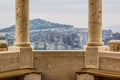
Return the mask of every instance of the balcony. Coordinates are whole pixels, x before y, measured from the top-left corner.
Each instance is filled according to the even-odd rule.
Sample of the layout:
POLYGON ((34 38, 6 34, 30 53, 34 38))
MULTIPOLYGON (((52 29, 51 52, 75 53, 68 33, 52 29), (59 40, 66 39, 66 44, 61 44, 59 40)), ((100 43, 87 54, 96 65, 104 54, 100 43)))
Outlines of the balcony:
POLYGON ((58 51, 42 50, 38 51, 34 50, 29 40, 29 0, 16 0, 16 40, 14 44, 14 46, 7 47, 7 43, 5 42, 0 42, 0 80, 51 80, 100 80, 116 80, 120 79, 120 63, 119 65, 120 59, 120 41, 114 41, 114 40, 110 42, 109 46, 104 46, 103 42, 102 41, 102 0, 89 0, 89 25, 88 29, 89 29, 88 35, 89 37, 88 42, 84 48, 84 50, 72 51, 58 51))

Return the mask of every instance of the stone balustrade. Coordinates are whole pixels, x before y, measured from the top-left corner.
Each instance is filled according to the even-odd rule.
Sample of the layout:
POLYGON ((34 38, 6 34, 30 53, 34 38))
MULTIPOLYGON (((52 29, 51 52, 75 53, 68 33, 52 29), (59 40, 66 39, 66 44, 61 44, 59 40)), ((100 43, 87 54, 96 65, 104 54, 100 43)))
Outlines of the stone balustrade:
POLYGON ((111 40, 109 43, 110 51, 120 52, 120 40, 111 40))
POLYGON ((8 48, 7 44, 7 41, 3 40, 0 40, 0 51, 7 51, 7 46, 8 48))

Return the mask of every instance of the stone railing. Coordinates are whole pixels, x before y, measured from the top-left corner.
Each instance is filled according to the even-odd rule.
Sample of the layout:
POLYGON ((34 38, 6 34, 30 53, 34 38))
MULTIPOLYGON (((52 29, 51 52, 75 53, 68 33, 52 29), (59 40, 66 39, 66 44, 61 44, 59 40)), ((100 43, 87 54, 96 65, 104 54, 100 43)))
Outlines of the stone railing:
POLYGON ((0 40, 0 51, 7 51, 7 46, 8 48, 7 44, 7 41, 3 40, 0 40))
POLYGON ((110 50, 110 51, 119 52, 120 52, 120 40, 112 40, 109 42, 110 50))
POLYGON ((0 52, 0 72, 4 72, 14 70, 19 69, 19 52, 7 51, 4 51, 0 52))

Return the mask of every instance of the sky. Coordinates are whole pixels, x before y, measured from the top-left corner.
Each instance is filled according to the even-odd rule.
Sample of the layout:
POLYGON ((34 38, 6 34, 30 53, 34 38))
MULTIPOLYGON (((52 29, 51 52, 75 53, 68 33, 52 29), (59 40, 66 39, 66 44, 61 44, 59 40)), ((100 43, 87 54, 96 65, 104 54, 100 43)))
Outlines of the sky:
MULTIPOLYGON (((53 22, 55 22, 59 23, 72 25, 79 28, 87 28, 88 26, 88 0, 30 0, 30 19, 40 18, 46 20, 53 22)), ((120 0, 103 0, 103 29, 111 29, 115 32, 120 32, 120 0)), ((15 0, 2 0, 0 4, 0 28, 3 28, 8 27, 14 24, 15 24, 15 0)))

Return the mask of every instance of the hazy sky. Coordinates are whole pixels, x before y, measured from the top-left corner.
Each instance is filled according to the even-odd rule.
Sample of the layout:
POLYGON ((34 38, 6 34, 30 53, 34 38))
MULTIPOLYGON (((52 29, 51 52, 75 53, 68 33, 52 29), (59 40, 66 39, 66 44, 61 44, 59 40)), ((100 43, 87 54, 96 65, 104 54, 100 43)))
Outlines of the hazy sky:
MULTIPOLYGON (((30 0, 30 19, 39 18, 47 20, 53 22, 61 23, 66 24, 74 25, 76 27, 87 27, 88 25, 88 0, 30 0)), ((115 31, 120 32, 120 0, 103 0, 103 28, 107 29, 111 28, 115 33, 115 31)), ((0 28, 8 27, 9 26, 15 24, 15 0, 2 0, 0 4, 0 28)))

